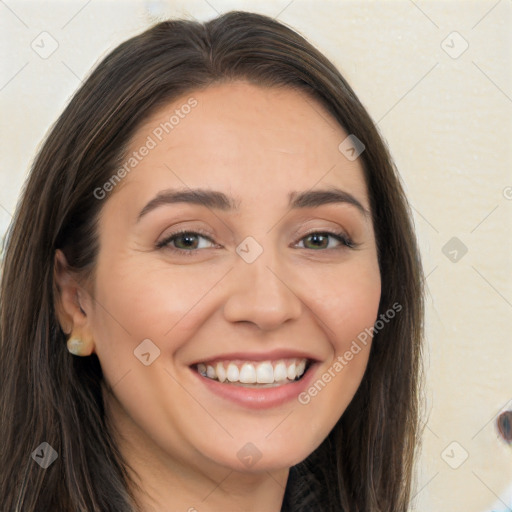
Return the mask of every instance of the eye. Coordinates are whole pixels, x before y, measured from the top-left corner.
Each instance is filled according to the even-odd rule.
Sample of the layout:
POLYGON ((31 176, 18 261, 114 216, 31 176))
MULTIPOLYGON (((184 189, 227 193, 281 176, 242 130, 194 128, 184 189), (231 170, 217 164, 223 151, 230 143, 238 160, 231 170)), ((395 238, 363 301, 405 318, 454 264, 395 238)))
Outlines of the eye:
MULTIPOLYGON (((198 232, 183 230, 172 234, 161 241, 157 243, 157 248, 165 248, 177 253, 191 255, 198 249, 202 249, 218 247, 208 235, 198 232), (201 239, 206 242, 201 243, 201 239)), ((357 244, 353 242, 347 234, 343 232, 315 231, 308 234, 301 239, 300 242, 307 241, 301 248, 308 249, 317 250, 351 248, 357 247, 357 244)))
POLYGON ((168 248, 175 252, 192 254, 195 249, 203 249, 216 246, 215 245, 210 237, 198 232, 184 230, 172 234, 156 244, 158 248, 168 248), (200 239, 207 240, 206 244, 199 241, 200 239))
POLYGON ((355 248, 357 244, 356 245, 345 232, 341 232, 317 231, 315 232, 311 232, 301 239, 301 241, 308 241, 308 244, 311 243, 311 247, 304 245, 304 248, 316 250, 321 249, 337 249, 344 247, 355 248), (332 242, 333 238, 335 242, 332 242))

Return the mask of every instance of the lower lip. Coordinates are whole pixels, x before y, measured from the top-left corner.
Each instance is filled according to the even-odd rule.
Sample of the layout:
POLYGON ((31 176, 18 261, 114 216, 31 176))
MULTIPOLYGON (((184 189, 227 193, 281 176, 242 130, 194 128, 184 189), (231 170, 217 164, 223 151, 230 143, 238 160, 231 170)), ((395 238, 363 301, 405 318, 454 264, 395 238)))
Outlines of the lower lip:
POLYGON ((252 409, 263 409, 276 407, 294 399, 308 387, 313 377, 316 363, 312 363, 308 369, 300 380, 274 387, 264 388, 250 388, 232 384, 225 384, 218 381, 203 376, 193 369, 191 370, 210 391, 223 398, 252 409))

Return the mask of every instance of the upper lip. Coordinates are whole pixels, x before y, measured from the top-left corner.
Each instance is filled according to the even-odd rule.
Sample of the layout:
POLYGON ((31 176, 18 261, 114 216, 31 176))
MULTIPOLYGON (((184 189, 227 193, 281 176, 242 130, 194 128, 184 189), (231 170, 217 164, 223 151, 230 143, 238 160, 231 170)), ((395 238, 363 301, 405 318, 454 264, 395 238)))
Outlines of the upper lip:
POLYGON ((190 366, 201 363, 212 363, 220 361, 229 360, 258 361, 273 361, 281 359, 291 359, 295 358, 300 359, 307 359, 314 362, 319 360, 309 353, 304 351, 287 349, 275 349, 275 350, 264 352, 232 352, 210 356, 197 360, 190 365, 190 366))

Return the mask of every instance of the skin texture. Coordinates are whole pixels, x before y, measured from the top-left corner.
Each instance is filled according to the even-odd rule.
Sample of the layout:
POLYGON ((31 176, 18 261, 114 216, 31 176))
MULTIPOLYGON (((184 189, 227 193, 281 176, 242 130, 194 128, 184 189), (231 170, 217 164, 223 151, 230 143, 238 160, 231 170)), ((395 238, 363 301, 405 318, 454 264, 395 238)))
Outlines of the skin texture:
POLYGON ((192 363, 230 352, 259 353, 276 349, 302 350, 318 360, 313 382, 320 378, 363 330, 373 325, 377 317, 381 285, 372 221, 351 204, 329 204, 293 211, 288 208, 288 193, 337 187, 351 194, 369 211, 369 203, 360 160, 349 161, 337 148, 347 135, 318 102, 292 89, 265 88, 238 81, 190 93, 153 114, 132 139, 129 152, 137 151, 160 124, 192 96, 198 103, 138 164, 105 199, 99 223, 100 248, 94 282, 82 287, 71 278, 61 251, 57 251, 57 277, 61 290, 60 320, 67 329, 81 336, 100 359, 106 382, 114 389, 105 395, 108 415, 116 429, 121 450, 145 493, 138 496, 147 511, 280 511, 289 467, 306 458, 324 439, 345 410, 360 383, 367 364, 370 342, 305 406, 295 398, 273 408, 254 410, 213 394, 189 368, 192 363), (240 209, 235 212, 182 203, 162 205, 136 220, 143 207, 162 190, 187 187, 217 190, 233 197, 240 209), (204 230, 213 241, 198 236, 196 249, 188 249, 180 238, 165 249, 155 245, 179 229, 204 230), (317 247, 308 232, 345 231, 358 246, 350 249, 332 237, 317 247), (249 235, 264 249, 254 262, 246 263, 235 249, 249 235), (151 365, 145 366, 133 354, 144 339, 150 339, 161 352, 151 365), (236 454, 250 441, 262 455, 256 464, 248 468, 236 454), (170 247, 182 247, 183 254, 173 253, 170 247))

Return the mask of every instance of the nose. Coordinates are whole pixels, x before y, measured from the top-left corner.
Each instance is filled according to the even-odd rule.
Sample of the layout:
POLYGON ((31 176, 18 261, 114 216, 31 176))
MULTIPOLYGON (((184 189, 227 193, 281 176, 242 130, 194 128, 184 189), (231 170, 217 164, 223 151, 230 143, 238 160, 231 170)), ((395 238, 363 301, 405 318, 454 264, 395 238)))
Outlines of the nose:
POLYGON ((275 258, 265 257, 266 251, 255 261, 250 264, 239 258, 235 264, 235 268, 230 273, 231 285, 228 290, 229 295, 225 303, 223 312, 226 320, 230 322, 247 322, 253 324, 266 331, 275 329, 287 321, 292 321, 300 316, 302 309, 302 302, 294 291, 294 284, 289 272, 285 272, 282 267, 277 264, 275 258))

